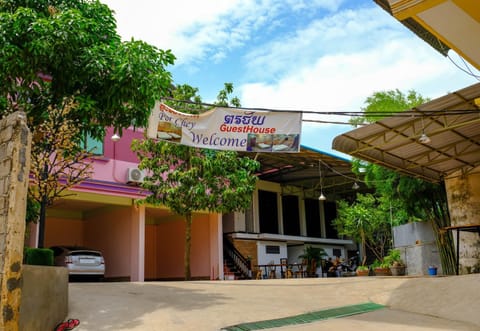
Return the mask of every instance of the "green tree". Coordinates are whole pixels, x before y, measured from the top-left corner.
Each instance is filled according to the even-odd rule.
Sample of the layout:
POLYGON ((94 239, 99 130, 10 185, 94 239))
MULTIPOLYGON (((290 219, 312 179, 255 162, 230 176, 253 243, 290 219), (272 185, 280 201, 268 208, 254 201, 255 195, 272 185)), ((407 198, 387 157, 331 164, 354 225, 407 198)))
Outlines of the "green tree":
MULTIPOLYGON (((191 278, 190 263, 191 231, 193 212, 207 210, 213 212, 224 213, 244 210, 250 207, 252 195, 255 189, 256 177, 254 173, 258 168, 258 162, 246 157, 239 157, 237 153, 232 151, 218 151, 188 147, 183 145, 149 139, 134 141, 132 147, 139 157, 139 168, 146 170, 147 175, 144 179, 142 186, 152 193, 143 201, 156 205, 163 205, 168 207, 175 213, 184 217, 186 225, 184 259, 184 272, 186 281, 191 278)), ((193 100, 198 90, 192 89, 184 89, 194 93, 190 95, 188 100, 193 100)))
MULTIPOLYGON (((353 171, 359 173, 359 168, 365 168, 365 182, 371 187, 375 188, 376 193, 391 207, 391 215, 401 223, 409 221, 431 221, 435 231, 443 270, 445 274, 455 274, 455 260, 453 240, 451 233, 440 234, 440 228, 450 225, 447 200, 444 186, 423 181, 423 180, 401 175, 396 172, 374 164, 366 164, 362 161, 354 160, 353 171)), ((363 109, 365 113, 364 119, 368 122, 376 121, 395 112, 405 111, 429 101, 413 91, 405 95, 399 90, 383 92, 376 92, 365 101, 366 105, 363 109)))
POLYGON ((171 75, 164 67, 173 64, 174 56, 169 50, 164 51, 141 41, 133 40, 122 42, 116 31, 116 24, 112 11, 105 5, 95 0, 2 0, 0 4, 0 110, 3 114, 20 109, 27 113, 32 128, 44 120, 49 105, 56 106, 62 103, 65 97, 72 98, 79 106, 69 115, 74 119, 86 124, 83 128, 94 136, 102 139, 105 127, 114 126, 118 131, 131 125, 146 126, 150 109, 159 98, 166 95, 171 85, 171 75), (25 83, 18 85, 18 79, 25 83))
MULTIPOLYGON (((66 195, 66 190, 91 177, 93 171, 91 158, 92 154, 84 150, 78 138, 81 128, 81 124, 69 118, 69 114, 75 110, 76 104, 71 100, 66 99, 60 108, 48 108, 47 118, 35 128, 35 142, 32 146, 31 156, 30 183, 28 191, 30 197, 40 205, 39 216, 39 235, 38 242, 40 248, 44 246, 44 236, 46 208, 52 204, 55 199, 66 195)), ((33 203, 29 199, 27 205, 33 203)))
POLYGON ((357 194, 356 202, 350 203, 342 200, 338 202, 337 211, 337 216, 334 220, 333 223, 340 235, 345 235, 351 238, 356 242, 361 244, 363 254, 366 254, 367 250, 373 253, 376 259, 383 260, 385 253, 390 246, 391 238, 390 209, 384 198, 375 196, 371 194, 357 194))
MULTIPOLYGON (((74 131, 76 136, 68 136, 72 142, 79 142, 85 134, 100 139, 104 138, 105 127, 112 126, 119 132, 131 125, 146 126, 150 111, 155 101, 168 94, 171 84, 171 75, 165 67, 173 64, 175 58, 169 50, 164 51, 141 41, 133 40, 122 42, 116 31, 116 23, 112 11, 105 5, 96 0, 1 0, 0 5, 0 116, 20 110, 26 113, 29 126, 33 133, 32 151, 40 155, 69 155, 79 157, 78 149, 71 143, 69 149, 52 150, 54 145, 43 140, 43 134, 36 134, 36 129, 52 118, 50 112, 65 108, 64 101, 69 99, 75 106, 61 116, 80 129, 74 131)), ((42 239, 46 205, 57 194, 47 194, 42 198, 43 204, 40 214, 40 236, 42 239)), ((45 171, 48 167, 44 161, 42 175, 35 176, 36 180, 43 181, 53 174, 45 171)), ((74 185, 71 181, 57 181, 58 188, 74 185)))
POLYGON ((372 123, 383 118, 391 115, 395 113, 407 110, 413 107, 429 101, 429 99, 423 97, 413 90, 408 91, 406 95, 399 89, 375 92, 365 100, 366 107, 362 107, 363 116, 356 117, 351 119, 350 123, 355 126, 361 124, 368 123, 372 123))

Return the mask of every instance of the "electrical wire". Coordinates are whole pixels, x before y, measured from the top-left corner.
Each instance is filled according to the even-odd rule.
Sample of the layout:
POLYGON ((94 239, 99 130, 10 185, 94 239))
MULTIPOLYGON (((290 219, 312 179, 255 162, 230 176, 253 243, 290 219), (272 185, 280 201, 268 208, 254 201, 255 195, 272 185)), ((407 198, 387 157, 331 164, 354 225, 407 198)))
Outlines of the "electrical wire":
MULTIPOLYGON (((363 111, 314 111, 298 109, 290 109, 288 110, 284 109, 262 108, 242 107, 220 106, 208 103, 200 103, 187 100, 178 100, 170 98, 164 98, 166 99, 181 103, 198 105, 208 107, 217 107, 250 111, 286 112, 291 113, 296 113, 320 115, 335 116, 364 117, 367 115, 370 117, 379 116, 385 116, 408 117, 412 118, 417 117, 430 117, 456 115, 478 114, 479 108, 473 109, 437 110, 431 110, 425 111, 415 108, 415 110, 399 111, 370 112, 366 113, 363 111)), ((351 124, 351 123, 327 121, 323 123, 336 124, 351 124)), ((315 120, 302 120, 305 121, 317 121, 315 120)), ((201 109, 205 111, 211 109, 201 109)))

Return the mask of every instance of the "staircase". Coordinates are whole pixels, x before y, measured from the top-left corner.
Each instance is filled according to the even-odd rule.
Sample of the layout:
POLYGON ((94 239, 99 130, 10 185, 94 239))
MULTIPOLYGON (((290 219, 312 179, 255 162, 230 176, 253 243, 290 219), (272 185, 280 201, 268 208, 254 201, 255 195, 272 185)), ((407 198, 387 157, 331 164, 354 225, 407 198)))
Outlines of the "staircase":
POLYGON ((227 237, 224 237, 223 242, 224 271, 224 279, 233 279, 237 280, 242 279, 252 279, 251 272, 251 268, 250 261, 248 260, 238 251, 227 237))

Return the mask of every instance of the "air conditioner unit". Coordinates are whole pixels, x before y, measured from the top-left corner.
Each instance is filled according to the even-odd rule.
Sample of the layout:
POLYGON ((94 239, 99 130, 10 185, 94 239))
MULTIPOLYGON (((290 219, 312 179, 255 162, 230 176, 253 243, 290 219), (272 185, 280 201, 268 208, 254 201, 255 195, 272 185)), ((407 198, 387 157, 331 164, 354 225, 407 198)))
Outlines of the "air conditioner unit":
POLYGON ((128 168, 127 173, 127 183, 141 183, 143 180, 144 176, 145 176, 143 171, 137 168, 128 168))

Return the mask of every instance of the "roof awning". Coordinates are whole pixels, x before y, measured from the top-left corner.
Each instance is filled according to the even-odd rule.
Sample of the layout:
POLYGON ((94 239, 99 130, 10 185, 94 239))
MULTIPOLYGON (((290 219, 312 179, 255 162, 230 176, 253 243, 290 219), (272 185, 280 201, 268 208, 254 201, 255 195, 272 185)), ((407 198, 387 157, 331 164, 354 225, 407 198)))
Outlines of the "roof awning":
POLYGON ((302 145, 299 153, 262 153, 242 152, 241 155, 253 158, 260 162, 261 168, 257 174, 258 178, 262 180, 278 183, 284 187, 295 187, 301 190, 315 191, 320 189, 320 171, 322 176, 322 184, 324 191, 331 198, 331 193, 340 196, 346 193, 351 193, 357 191, 351 187, 356 181, 356 175, 352 172, 350 160, 346 159, 311 148, 302 145))
POLYGON ((480 33, 480 2, 468 0, 374 0, 378 5, 389 13, 418 36, 442 54, 447 56, 449 49, 453 49, 477 69, 480 70, 480 52, 476 42, 480 33))
POLYGON ((348 132, 336 137, 333 141, 333 149, 343 152, 362 160, 381 165, 406 175, 423 179, 432 182, 438 182, 460 170, 465 174, 480 165, 480 83, 474 85, 446 95, 405 112, 397 114, 374 123, 348 132), (430 138, 430 143, 421 143, 419 139, 423 132, 430 138))

